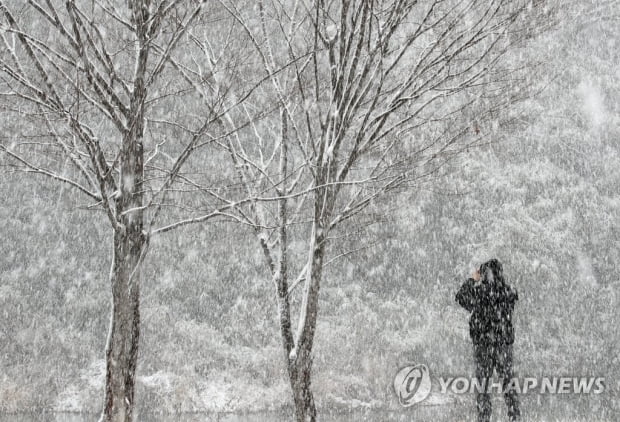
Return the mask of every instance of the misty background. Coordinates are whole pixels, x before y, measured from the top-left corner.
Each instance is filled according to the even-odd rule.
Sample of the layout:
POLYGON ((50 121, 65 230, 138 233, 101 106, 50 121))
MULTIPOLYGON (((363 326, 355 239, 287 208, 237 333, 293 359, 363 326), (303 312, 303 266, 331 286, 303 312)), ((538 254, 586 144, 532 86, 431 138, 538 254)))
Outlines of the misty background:
MULTIPOLYGON (((615 420, 620 412, 619 308, 620 214, 620 4, 616 1, 569 1, 560 12, 556 25, 513 54, 532 62, 531 85, 536 93, 510 110, 510 124, 479 126, 490 143, 466 151, 444 166, 433 183, 386 198, 368 213, 376 212, 372 224, 362 226, 333 248, 344 251, 359 249, 328 264, 323 277, 314 357, 312 386, 319 409, 358 409, 399 410, 391 385, 398 368, 410 362, 426 364, 435 375, 472 375, 473 363, 466 314, 454 301, 456 290, 477 264, 494 256, 503 262, 506 279, 518 289, 520 299, 515 310, 515 371, 522 376, 605 376, 607 391, 598 396, 542 397, 533 394, 523 398, 523 413, 545 417, 590 416, 591 420, 615 420)), ((233 412, 278 411, 290 405, 290 391, 282 358, 273 286, 256 239, 241 225, 214 221, 179 229, 154 240, 144 263, 141 304, 143 321, 138 368, 137 405, 141 412, 233 412)), ((109 280, 111 230, 101 223, 105 215, 84 208, 86 203, 73 192, 41 177, 8 172, 0 175, 0 408, 5 412, 49 410, 99 412, 105 367, 104 352, 110 305, 109 280)), ((460 404, 473 415, 473 395, 436 398, 437 403, 451 409, 460 404)), ((0 165, 6 168, 7 158, 0 154, 0 165)))

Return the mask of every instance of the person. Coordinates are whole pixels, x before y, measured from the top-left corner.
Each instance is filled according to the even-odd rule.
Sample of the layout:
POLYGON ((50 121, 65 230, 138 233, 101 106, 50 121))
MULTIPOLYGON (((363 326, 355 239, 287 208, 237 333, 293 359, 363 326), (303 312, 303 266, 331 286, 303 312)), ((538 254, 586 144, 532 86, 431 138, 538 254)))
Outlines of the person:
POLYGON ((467 281, 465 281, 456 294, 456 301, 471 314, 469 322, 469 328, 474 350, 474 358, 476 366, 476 377, 481 388, 477 391, 476 402, 479 422, 489 422, 492 408, 489 390, 490 381, 495 369, 502 380, 502 387, 510 421, 519 421, 520 414, 519 403, 516 389, 511 381, 513 377, 513 354, 514 332, 512 321, 512 316, 515 304, 518 299, 518 295, 515 289, 505 282, 501 263, 496 259, 491 259, 480 266, 467 281))

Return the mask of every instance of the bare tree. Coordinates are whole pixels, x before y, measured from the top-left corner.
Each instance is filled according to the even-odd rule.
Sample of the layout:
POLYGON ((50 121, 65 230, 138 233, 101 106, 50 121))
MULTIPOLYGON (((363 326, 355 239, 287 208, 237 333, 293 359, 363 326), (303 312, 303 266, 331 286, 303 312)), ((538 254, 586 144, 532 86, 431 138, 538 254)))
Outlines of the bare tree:
MULTIPOLYGON (((140 331, 140 302, 141 264, 147 253, 152 236, 186 225, 225 215, 235 202, 215 193, 218 185, 213 181, 208 205, 203 204, 199 213, 184 214, 178 206, 179 197, 191 194, 195 183, 190 176, 214 164, 218 157, 204 149, 224 135, 219 119, 241 104, 245 94, 226 102, 230 88, 227 81, 217 81, 216 68, 233 66, 237 58, 230 48, 233 39, 225 36, 207 51, 196 47, 197 40, 187 35, 190 29, 202 34, 202 43, 211 35, 216 39, 219 28, 209 18, 217 12, 203 1, 153 0, 111 1, 2 0, 0 4, 0 37, 3 45, 0 51, 0 95, 4 126, 13 130, 12 134, 1 138, 0 148, 13 170, 41 175, 73 188, 91 201, 87 208, 104 211, 113 233, 113 253, 110 276, 112 299, 111 316, 106 348, 106 378, 102 421, 131 421, 134 404, 134 390, 140 331), (209 62, 211 71, 203 71, 203 62, 209 62), (169 206, 177 210, 164 213, 169 206), (198 97, 196 88, 202 87, 198 97)), ((219 169, 218 178, 224 177, 227 169, 219 169)))
MULTIPOLYGON (((311 389, 312 353, 319 309, 319 293, 325 266, 340 256, 330 245, 344 233, 340 229, 371 205, 379 207, 390 193, 431 181, 445 162, 469 148, 490 140, 492 123, 500 121, 501 111, 523 97, 524 67, 504 60, 508 51, 533 34, 545 2, 464 0, 434 1, 393 0, 310 1, 298 0, 248 3, 219 0, 243 29, 242 35, 254 49, 255 58, 271 85, 264 88, 262 108, 268 103, 273 110, 269 117, 219 144, 230 153, 240 181, 250 197, 259 198, 236 208, 238 218, 254 229, 274 284, 282 343, 298 421, 316 420, 316 410, 311 389)), ((227 113, 226 124, 233 126, 240 115, 227 113)))

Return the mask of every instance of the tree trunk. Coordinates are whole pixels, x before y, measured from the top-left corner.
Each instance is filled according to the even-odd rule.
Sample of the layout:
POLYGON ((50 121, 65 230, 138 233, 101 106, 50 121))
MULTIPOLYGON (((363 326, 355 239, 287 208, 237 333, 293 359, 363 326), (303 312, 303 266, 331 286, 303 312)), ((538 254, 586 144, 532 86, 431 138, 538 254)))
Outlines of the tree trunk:
POLYGON ((144 129, 144 104, 146 97, 146 90, 144 80, 148 50, 144 49, 145 41, 141 39, 141 47, 138 54, 133 96, 130 109, 132 118, 123 137, 120 155, 120 191, 116 203, 116 215, 119 221, 114 233, 114 255, 111 274, 112 306, 109 336, 106 351, 106 382, 103 414, 101 418, 103 422, 131 422, 134 403, 134 390, 140 330, 140 288, 141 276, 140 265, 147 248, 147 238, 144 233, 143 191, 144 171, 143 133, 144 129))
POLYGON ((110 278, 112 293, 112 305, 110 327, 106 349, 106 375, 104 408, 101 422, 131 422, 134 402, 134 390, 139 340, 140 330, 140 312, 139 308, 140 280, 139 260, 145 242, 141 239, 137 239, 125 232, 117 231, 114 235, 114 256, 110 278))
POLYGON ((124 139, 121 157, 121 194, 117 201, 117 214, 120 220, 119 226, 114 233, 114 254, 110 278, 112 293, 112 304, 110 328, 106 350, 106 378, 104 408, 102 422, 130 422, 132 418, 132 411, 134 404, 134 390, 140 330, 140 290, 141 274, 140 267, 147 241, 143 231, 143 219, 141 185, 143 180, 142 123, 136 123, 136 132, 130 131, 124 139))
POLYGON ((322 274, 324 257, 326 246, 326 234, 319 223, 315 223, 313 230, 313 243, 309 258, 308 273, 302 300, 302 314, 299 322, 297 343, 294 356, 289 356, 288 363, 290 381, 293 392, 295 411, 296 422, 316 422, 316 409, 311 388, 312 352, 313 343, 318 313, 319 290, 322 274))
POLYGON ((312 360, 309 355, 307 359, 299 359, 296 364, 292 362, 292 367, 289 369, 290 381, 293 392, 293 396, 295 409, 295 420, 298 422, 316 422, 316 409, 313 396, 311 389, 311 370, 312 360))

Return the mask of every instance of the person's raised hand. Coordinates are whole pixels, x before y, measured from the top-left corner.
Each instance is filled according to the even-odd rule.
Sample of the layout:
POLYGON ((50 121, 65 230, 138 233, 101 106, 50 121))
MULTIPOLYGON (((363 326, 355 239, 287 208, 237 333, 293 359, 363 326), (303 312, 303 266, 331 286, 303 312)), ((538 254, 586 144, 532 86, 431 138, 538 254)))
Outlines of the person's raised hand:
POLYGON ((477 283, 480 279, 480 274, 479 269, 477 269, 473 272, 472 277, 477 283))

